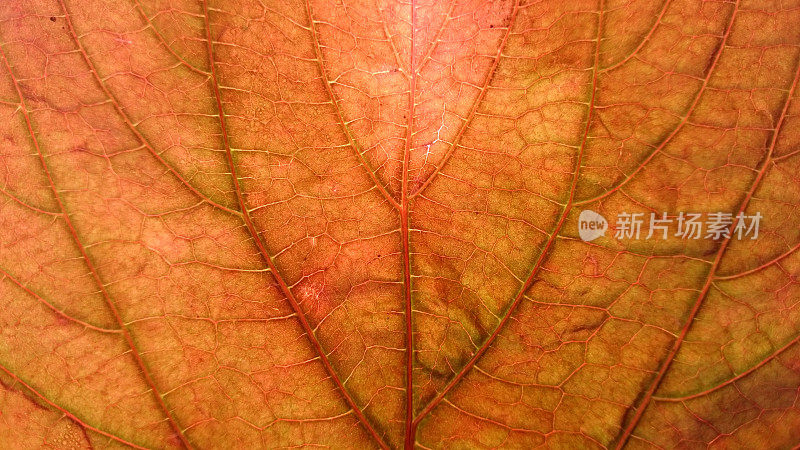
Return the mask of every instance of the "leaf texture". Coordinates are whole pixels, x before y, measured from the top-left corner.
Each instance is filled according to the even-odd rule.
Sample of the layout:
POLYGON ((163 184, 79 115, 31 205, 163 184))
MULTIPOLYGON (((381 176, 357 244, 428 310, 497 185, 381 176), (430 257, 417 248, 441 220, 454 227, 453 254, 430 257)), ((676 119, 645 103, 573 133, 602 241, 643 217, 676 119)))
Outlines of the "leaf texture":
POLYGON ((789 448, 800 444, 800 177, 800 2, 785 0, 375 0, 0 0, 0 443, 5 448, 294 448, 789 448), (726 213, 764 216, 759 239, 619 239, 611 233, 589 243, 578 236, 578 215, 587 208, 613 219, 621 213, 726 213))

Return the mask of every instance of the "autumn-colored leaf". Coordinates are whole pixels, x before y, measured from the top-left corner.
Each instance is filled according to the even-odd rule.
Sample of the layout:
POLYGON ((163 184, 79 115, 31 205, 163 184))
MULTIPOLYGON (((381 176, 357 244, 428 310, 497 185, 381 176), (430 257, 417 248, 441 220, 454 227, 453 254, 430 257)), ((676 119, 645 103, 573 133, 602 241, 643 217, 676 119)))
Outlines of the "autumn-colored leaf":
POLYGON ((0 448, 271 448, 294 447, 373 448, 788 448, 800 444, 800 60, 800 3, 796 0, 306 0, 0 0, 0 448), (727 221, 717 236, 692 238, 675 230, 692 214, 715 215, 760 219, 758 234, 727 221), (664 218, 670 224, 650 237, 626 234, 625 217, 664 218))

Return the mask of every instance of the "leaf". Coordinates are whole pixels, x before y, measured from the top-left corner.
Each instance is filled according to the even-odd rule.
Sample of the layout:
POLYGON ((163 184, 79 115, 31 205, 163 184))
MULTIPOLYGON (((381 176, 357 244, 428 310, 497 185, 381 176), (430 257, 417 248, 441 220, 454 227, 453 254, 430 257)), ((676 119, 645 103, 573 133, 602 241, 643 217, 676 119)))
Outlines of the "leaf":
POLYGON ((672 447, 787 448, 798 444, 800 371, 800 177, 800 2, 646 0, 367 2, 216 0, 5 0, 0 5, 0 436, 3 447, 140 447, 532 448, 672 447), (683 239, 625 239, 618 235, 621 213, 762 214, 759 238, 683 239), (609 220, 605 234, 588 243, 580 239, 578 217, 586 209, 609 220))

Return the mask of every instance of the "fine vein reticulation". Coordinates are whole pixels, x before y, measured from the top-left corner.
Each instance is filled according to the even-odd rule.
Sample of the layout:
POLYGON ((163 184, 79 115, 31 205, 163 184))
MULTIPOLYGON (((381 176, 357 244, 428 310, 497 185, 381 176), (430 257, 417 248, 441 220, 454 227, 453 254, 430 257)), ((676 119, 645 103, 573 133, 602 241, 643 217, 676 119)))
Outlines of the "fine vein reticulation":
POLYGON ((664 0, 644 4, 606 0, 399 1, 233 0, 13 0, 0 3, 0 423, 0 442, 9 447, 256 448, 310 447, 357 448, 792 448, 798 442, 800 371, 800 178, 800 2, 664 0), (631 212, 650 217, 722 213, 762 217, 758 239, 740 238, 730 222, 723 237, 682 238, 671 221, 668 232, 626 238, 618 218, 631 212), (577 231, 583 209, 607 219, 605 234, 587 243, 577 231))

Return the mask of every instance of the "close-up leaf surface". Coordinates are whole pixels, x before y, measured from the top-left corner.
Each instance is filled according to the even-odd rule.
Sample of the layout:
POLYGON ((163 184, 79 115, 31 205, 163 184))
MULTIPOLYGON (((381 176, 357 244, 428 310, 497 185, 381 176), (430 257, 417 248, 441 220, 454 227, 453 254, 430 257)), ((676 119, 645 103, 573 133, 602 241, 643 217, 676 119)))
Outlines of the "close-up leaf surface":
POLYGON ((781 0, 0 0, 0 448, 512 448, 794 448, 800 439, 800 1, 781 0), (759 235, 688 238, 672 229, 631 240, 619 232, 624 214, 659 215, 760 217, 759 235), (596 239, 578 233, 585 210, 609 222, 596 239))

